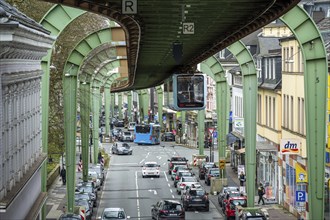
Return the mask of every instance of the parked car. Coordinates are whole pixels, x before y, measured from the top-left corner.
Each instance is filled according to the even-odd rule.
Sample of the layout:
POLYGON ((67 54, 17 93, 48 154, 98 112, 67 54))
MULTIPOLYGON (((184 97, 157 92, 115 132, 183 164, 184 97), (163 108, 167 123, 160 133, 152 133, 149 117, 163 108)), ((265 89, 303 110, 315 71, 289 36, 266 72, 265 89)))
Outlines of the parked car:
POLYGON ((75 199, 75 206, 83 206, 85 209, 85 214, 86 220, 91 220, 92 218, 92 210, 94 209, 90 208, 88 200, 84 199, 75 199))
POLYGON ((124 208, 105 208, 102 213, 101 218, 101 220, 118 219, 126 220, 130 218, 130 216, 127 216, 126 212, 125 212, 124 208))
POLYGON ((96 207, 96 202, 95 204, 93 200, 92 200, 90 195, 86 192, 87 193, 81 192, 75 192, 75 199, 83 199, 88 200, 91 210, 93 207, 96 207))
POLYGON ((210 185, 211 179, 211 177, 219 177, 220 175, 220 173, 219 168, 211 168, 207 169, 207 170, 205 174, 205 183, 208 185, 210 185))
POLYGON ((63 213, 59 218, 59 220, 83 220, 83 219, 80 215, 76 214, 68 213, 63 213))
POLYGON ((90 181, 94 182, 95 186, 97 189, 98 190, 102 189, 101 188, 101 181, 97 172, 89 170, 88 173, 88 177, 90 181))
POLYGON ((112 147, 112 154, 123 155, 132 155, 133 150, 132 149, 127 143, 121 142, 115 142, 112 147))
POLYGON ((235 197, 229 198, 229 199, 226 204, 225 209, 225 214, 224 212, 226 219, 235 218, 235 209, 237 205, 244 207, 248 206, 247 205, 247 198, 243 196, 239 196, 241 197, 235 197))
POLYGON ((112 131, 112 136, 118 138, 119 138, 120 134, 121 136, 122 130, 119 128, 114 128, 112 131))
POLYGON ((181 191, 184 187, 188 185, 189 186, 193 185, 191 184, 198 185, 200 184, 195 177, 181 177, 180 181, 176 184, 178 185, 177 189, 177 193, 180 194, 181 194, 181 191))
POLYGON ((222 191, 218 194, 218 202, 221 208, 223 204, 223 200, 226 199, 226 193, 229 191, 234 191, 239 192, 239 188, 236 186, 226 186, 228 187, 223 187, 222 191))
POLYGON ((90 196, 90 197, 95 204, 96 204, 97 198, 97 191, 92 185, 90 182, 81 182, 79 183, 78 183, 75 191, 78 192, 88 193, 90 196))
POLYGON ((199 179, 205 179, 205 174, 208 168, 215 168, 216 166, 217 165, 213 162, 202 162, 199 167, 199 179))
MULTIPOLYGON (((252 207, 248 207, 246 208, 240 207, 240 210, 237 210, 240 212, 236 213, 236 215, 238 220, 267 220, 269 219, 269 215, 267 211, 263 209, 255 207, 251 208, 252 207)), ((236 210, 238 207, 240 206, 236 206, 236 210)))
POLYGON ((134 131, 135 129, 135 127, 136 123, 134 122, 129 122, 128 129, 128 131, 134 131))
POLYGON ((169 132, 166 132, 162 134, 161 139, 163 141, 175 141, 175 135, 173 133, 169 132))
POLYGON ((124 127, 124 121, 120 120, 116 122, 115 125, 117 127, 124 127))
POLYGON ((184 220, 185 218, 185 212, 180 202, 179 201, 171 200, 161 200, 156 203, 156 204, 151 206, 151 215, 152 219, 177 219, 184 220))
POLYGON ((174 187, 177 187, 177 183, 178 183, 182 176, 193 176, 193 172, 192 174, 191 170, 179 170, 176 174, 174 180, 174 187))
POLYGON ((208 194, 204 189, 200 188, 194 188, 190 187, 186 192, 184 197, 183 198, 183 206, 186 211, 190 208, 197 207, 199 207, 205 209, 205 211, 209 211, 209 201, 208 194))
POLYGON ((155 162, 145 162, 143 166, 142 167, 142 176, 143 178, 147 176, 155 176, 159 178, 160 176, 160 165, 155 162))
POLYGON ((100 181, 100 185, 103 185, 103 183, 105 179, 105 174, 104 167, 100 164, 92 164, 91 166, 90 164, 89 171, 91 171, 96 172, 98 175, 98 177, 100 181))
POLYGON ((187 161, 189 161, 184 157, 178 156, 174 156, 172 157, 170 158, 172 159, 168 159, 169 163, 168 164, 168 173, 171 174, 172 170, 174 166, 174 165, 181 164, 187 165, 187 161))
POLYGON ((234 190, 235 191, 229 191, 231 190, 227 191, 225 195, 223 201, 222 199, 222 204, 221 206, 224 213, 225 213, 226 205, 230 198, 237 197, 239 197, 243 195, 239 192, 234 190))
POLYGON ((123 141, 127 141, 131 142, 135 139, 134 138, 132 133, 128 131, 129 132, 122 132, 122 134, 119 138, 119 140, 125 142, 123 141))

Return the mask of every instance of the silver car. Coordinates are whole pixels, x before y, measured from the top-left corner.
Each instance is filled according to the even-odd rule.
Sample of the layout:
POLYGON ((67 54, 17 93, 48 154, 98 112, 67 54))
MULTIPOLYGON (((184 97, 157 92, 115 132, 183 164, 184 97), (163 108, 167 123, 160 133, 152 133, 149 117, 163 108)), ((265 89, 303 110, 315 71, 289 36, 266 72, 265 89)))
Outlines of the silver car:
POLYGON ((126 220, 130 218, 130 216, 127 216, 125 212, 124 208, 105 208, 103 211, 101 218, 101 220, 115 219, 119 219, 126 220))
POLYGON ((127 143, 121 142, 117 142, 113 144, 112 149, 112 154, 123 155, 132 155, 132 151, 133 151, 131 147, 127 143))

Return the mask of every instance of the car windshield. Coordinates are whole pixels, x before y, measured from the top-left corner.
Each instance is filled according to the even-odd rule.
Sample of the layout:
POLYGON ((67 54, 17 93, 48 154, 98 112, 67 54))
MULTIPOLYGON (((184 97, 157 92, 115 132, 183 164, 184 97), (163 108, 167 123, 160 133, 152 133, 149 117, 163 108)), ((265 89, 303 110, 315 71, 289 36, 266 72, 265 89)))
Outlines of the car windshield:
POLYGON ((179 176, 192 176, 192 173, 188 172, 179 172, 179 176))
POLYGON ((182 182, 196 182, 196 179, 193 177, 184 177, 183 179, 182 177, 182 182))
POLYGON ((224 192, 231 191, 238 191, 238 188, 236 187, 228 187, 224 189, 224 192))
POLYGON ((219 174, 220 173, 219 170, 210 170, 210 174, 219 174))
POLYGON ((122 147, 128 149, 131 147, 127 144, 125 143, 121 143, 123 144, 119 144, 118 147, 122 147))
POLYGON ((130 136, 132 134, 129 132, 124 132, 124 135, 130 136))
POLYGON ((148 167, 157 167, 159 165, 155 164, 146 164, 143 166, 148 167))
POLYGON ((125 217, 125 213, 122 211, 108 211, 104 212, 103 218, 106 219, 124 219, 125 217))
POLYGON ((243 206, 247 205, 246 204, 246 200, 244 199, 234 199, 236 200, 232 200, 231 203, 232 204, 236 206, 238 205, 243 206))
POLYGON ((82 186, 78 188, 79 192, 83 192, 92 193, 93 192, 93 188, 91 187, 86 186, 82 186))
POLYGON ((186 158, 182 157, 175 157, 170 160, 172 161, 186 161, 186 158))
POLYGON ((190 190, 189 194, 192 196, 203 196, 205 193, 205 191, 203 190, 190 190))

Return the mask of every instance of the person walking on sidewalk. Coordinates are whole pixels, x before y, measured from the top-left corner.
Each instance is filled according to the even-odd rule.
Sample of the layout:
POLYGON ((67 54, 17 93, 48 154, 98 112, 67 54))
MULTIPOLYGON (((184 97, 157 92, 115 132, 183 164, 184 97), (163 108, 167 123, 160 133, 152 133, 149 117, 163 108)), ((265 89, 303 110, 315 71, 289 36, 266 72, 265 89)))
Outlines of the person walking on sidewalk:
POLYGON ((63 185, 67 184, 66 183, 66 169, 63 167, 61 170, 60 175, 62 179, 63 185))
POLYGON ((262 201, 264 206, 265 203, 263 197, 264 193, 265 195, 265 190, 262 184, 261 182, 258 189, 258 194, 259 198, 258 203, 259 205, 260 201, 262 201))
POLYGON ((246 180, 244 172, 242 171, 240 174, 239 178, 240 184, 240 186, 244 186, 244 184, 246 180))

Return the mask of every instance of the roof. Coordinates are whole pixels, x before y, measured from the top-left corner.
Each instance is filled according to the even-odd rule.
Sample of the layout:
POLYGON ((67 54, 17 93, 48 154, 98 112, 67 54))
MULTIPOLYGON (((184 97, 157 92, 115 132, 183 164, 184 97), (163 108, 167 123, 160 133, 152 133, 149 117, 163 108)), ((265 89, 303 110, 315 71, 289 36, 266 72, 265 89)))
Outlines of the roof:
POLYGON ((270 51, 275 51, 281 49, 281 47, 279 43, 279 39, 281 38, 275 37, 268 37, 258 36, 258 40, 259 46, 260 51, 259 56, 268 55, 270 51))

